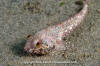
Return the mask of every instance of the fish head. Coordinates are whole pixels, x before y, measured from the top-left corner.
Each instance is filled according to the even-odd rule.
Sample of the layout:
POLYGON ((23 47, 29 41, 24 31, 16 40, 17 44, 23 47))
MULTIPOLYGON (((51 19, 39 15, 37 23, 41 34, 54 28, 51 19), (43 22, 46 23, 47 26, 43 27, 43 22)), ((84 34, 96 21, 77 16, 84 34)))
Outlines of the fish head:
POLYGON ((27 53, 36 54, 47 54, 48 52, 48 47, 45 43, 44 45, 42 39, 32 36, 30 36, 30 38, 29 36, 25 45, 24 49, 27 53))

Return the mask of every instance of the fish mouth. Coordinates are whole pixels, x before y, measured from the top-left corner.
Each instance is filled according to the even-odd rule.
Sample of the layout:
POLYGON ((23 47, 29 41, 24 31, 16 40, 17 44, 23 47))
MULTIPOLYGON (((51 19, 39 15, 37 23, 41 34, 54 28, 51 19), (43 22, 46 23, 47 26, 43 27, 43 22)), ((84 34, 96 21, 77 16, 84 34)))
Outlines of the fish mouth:
POLYGON ((47 54, 49 52, 47 51, 49 50, 40 48, 38 49, 30 49, 28 52, 31 54, 47 54))
POLYGON ((27 51, 28 53, 33 54, 47 54, 49 50, 47 50, 49 49, 45 46, 46 47, 42 46, 38 48, 32 48, 27 51))
POLYGON ((37 54, 42 55, 48 54, 50 50, 48 46, 42 45, 39 47, 32 48, 28 49, 30 48, 26 49, 25 47, 25 51, 26 53, 34 55, 34 54, 39 55, 37 54))

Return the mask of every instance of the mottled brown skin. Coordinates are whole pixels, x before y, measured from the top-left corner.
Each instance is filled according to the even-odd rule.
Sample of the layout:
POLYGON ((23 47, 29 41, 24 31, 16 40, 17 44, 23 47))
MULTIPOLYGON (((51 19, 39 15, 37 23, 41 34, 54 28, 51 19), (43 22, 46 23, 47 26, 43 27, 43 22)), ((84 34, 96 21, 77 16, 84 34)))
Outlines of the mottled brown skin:
POLYGON ((73 31, 83 20, 84 19, 88 9, 88 3, 87 5, 88 0, 85 0, 85 2, 82 10, 77 14, 66 21, 65 21, 60 24, 56 24, 58 25, 51 26, 46 29, 42 30, 38 32, 33 36, 28 36, 28 38, 25 46, 24 49, 26 51, 29 53, 34 54, 46 54, 51 50, 65 50, 65 47, 63 41, 64 43, 63 38, 64 37, 68 35, 69 35, 69 33, 73 31))

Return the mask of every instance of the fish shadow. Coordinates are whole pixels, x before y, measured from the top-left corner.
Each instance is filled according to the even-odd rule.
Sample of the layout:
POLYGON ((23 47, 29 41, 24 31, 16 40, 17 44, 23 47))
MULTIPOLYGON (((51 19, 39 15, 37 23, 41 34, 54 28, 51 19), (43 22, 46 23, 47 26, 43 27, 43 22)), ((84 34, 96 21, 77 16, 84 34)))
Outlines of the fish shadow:
POLYGON ((26 56, 28 54, 25 54, 24 50, 24 46, 26 42, 26 41, 27 40, 23 39, 21 41, 14 44, 11 48, 13 54, 19 56, 26 56))
POLYGON ((83 5, 84 5, 82 1, 76 1, 75 4, 81 7, 77 10, 75 11, 79 12, 83 9, 83 5))
POLYGON ((21 41, 16 43, 11 47, 12 52, 14 55, 22 57, 23 56, 28 56, 37 57, 46 56, 42 54, 30 54, 24 51, 24 48, 26 41, 25 39, 21 39, 23 40, 19 40, 21 41))

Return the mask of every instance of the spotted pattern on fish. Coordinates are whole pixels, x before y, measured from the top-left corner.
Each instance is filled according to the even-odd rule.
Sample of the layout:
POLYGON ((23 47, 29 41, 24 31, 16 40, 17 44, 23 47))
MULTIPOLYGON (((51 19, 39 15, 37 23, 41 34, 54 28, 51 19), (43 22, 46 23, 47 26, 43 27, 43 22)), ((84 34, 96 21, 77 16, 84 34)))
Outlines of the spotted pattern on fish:
POLYGON ((63 50, 64 48, 63 37, 64 37, 70 34, 70 32, 72 32, 84 19, 86 15, 88 8, 88 0, 85 0, 85 2, 83 8, 79 13, 65 21, 60 24, 55 25, 51 26, 49 26, 49 27, 38 32, 34 35, 29 37, 28 38, 25 46, 24 49, 26 51, 29 53, 34 54, 45 54, 49 53, 50 50, 63 50))

